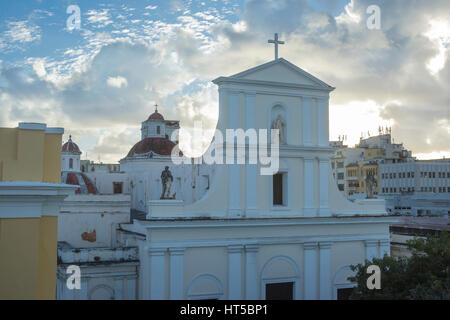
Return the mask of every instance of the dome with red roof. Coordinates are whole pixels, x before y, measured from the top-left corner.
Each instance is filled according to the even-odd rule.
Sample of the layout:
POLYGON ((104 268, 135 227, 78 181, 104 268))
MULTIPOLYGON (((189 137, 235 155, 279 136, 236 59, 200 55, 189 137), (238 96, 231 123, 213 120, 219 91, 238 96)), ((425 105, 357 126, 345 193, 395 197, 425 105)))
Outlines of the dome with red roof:
POLYGON ((164 121, 164 117, 159 113, 157 112, 155 112, 149 116, 148 120, 160 120, 164 121))
POLYGON ((140 155, 145 155, 152 152, 158 155, 166 156, 170 156, 173 148, 177 145, 175 143, 166 138, 159 138, 153 137, 151 138, 146 138, 135 144, 128 153, 127 157, 139 156, 140 155))
POLYGON ((69 136, 69 140, 62 146, 62 152, 79 153, 81 154, 81 152, 77 144, 72 141, 71 136, 69 136))
POLYGON ((86 174, 79 172, 62 172, 61 175, 61 182, 67 184, 73 185, 77 185, 80 187, 74 192, 77 194, 95 194, 99 193, 95 185, 89 178, 86 174))
POLYGON ((159 120, 164 121, 164 117, 159 113, 157 108, 158 106, 159 105, 155 104, 155 112, 149 116, 148 120, 159 120))

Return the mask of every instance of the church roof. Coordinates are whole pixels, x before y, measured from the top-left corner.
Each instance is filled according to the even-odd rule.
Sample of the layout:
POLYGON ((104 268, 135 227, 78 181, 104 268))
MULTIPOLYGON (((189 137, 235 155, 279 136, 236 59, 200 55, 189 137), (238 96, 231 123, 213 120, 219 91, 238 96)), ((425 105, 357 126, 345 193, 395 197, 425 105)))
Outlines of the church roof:
POLYGON ((73 185, 77 185, 80 187, 74 192, 77 194, 96 194, 98 193, 96 188, 94 184, 89 178, 86 174, 78 172, 62 172, 61 175, 61 182, 67 184, 73 185))
POLYGON ((220 77, 214 80, 213 83, 218 84, 222 82, 231 82, 246 83, 266 85, 276 85, 314 89, 329 91, 333 91, 335 88, 331 86, 283 58, 279 58, 279 59, 268 62, 233 75, 229 77, 220 77))
POLYGON ((164 118, 159 112, 155 111, 154 113, 149 116, 148 120, 164 120, 164 118))
POLYGON ((143 155, 152 152, 158 155, 166 156, 170 156, 173 148, 177 145, 168 139, 169 138, 148 137, 135 144, 130 150, 127 157, 132 157, 136 155, 143 155))
POLYGON ((77 144, 76 144, 72 141, 71 136, 69 136, 69 140, 62 146, 62 152, 80 153, 82 153, 81 152, 77 144))

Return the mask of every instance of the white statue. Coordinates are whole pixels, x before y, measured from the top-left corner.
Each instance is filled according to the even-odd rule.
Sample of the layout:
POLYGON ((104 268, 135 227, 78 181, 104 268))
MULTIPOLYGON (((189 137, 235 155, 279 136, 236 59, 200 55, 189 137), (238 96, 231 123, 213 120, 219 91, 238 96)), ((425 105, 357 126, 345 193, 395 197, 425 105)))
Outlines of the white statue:
POLYGON ((377 181, 376 181, 374 176, 370 173, 368 173, 365 180, 366 184, 366 190, 367 198, 373 198, 374 192, 377 185, 377 181))
POLYGON ((278 116, 274 121, 272 124, 271 129, 278 129, 279 131, 279 143, 282 144, 286 144, 285 135, 285 124, 280 114, 278 116))
POLYGON ((170 199, 170 191, 171 185, 173 181, 173 177, 170 171, 168 166, 166 166, 164 172, 163 170, 161 174, 162 188, 162 192, 161 199, 170 199))

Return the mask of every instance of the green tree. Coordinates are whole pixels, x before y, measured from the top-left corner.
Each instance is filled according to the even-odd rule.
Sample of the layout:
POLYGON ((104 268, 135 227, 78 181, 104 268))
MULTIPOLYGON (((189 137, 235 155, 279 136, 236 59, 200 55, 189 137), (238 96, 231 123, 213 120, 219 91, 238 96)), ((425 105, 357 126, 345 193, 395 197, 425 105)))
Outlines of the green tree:
POLYGON ((347 278, 351 281, 357 284, 357 286, 350 297, 350 299, 383 299, 387 300, 406 299, 414 300, 425 299, 450 299, 450 278, 449 274, 450 258, 450 238, 448 232, 441 232, 440 237, 430 236, 426 238, 417 238, 407 241, 408 247, 412 254, 411 257, 402 257, 398 258, 390 257, 386 255, 382 258, 375 258, 371 261, 366 260, 364 264, 352 265, 352 270, 356 272, 355 276, 347 278), (367 279, 372 275, 367 273, 367 268, 371 265, 375 265, 379 267, 381 272, 381 289, 368 289, 367 284, 367 279))

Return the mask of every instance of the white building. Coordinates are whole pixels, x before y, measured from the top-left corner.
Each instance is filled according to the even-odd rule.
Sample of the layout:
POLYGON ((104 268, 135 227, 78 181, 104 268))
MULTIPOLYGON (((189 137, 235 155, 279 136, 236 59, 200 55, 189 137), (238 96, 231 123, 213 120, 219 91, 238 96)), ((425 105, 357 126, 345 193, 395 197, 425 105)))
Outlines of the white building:
POLYGON ((173 132, 179 128, 179 121, 167 120, 156 110, 147 120, 142 123, 141 134, 141 140, 132 147, 126 157, 120 160, 120 169, 129 177, 129 181, 131 197, 131 206, 133 210, 136 210, 144 213, 148 211, 148 202, 151 200, 157 200, 161 198, 162 190, 161 173, 168 165, 173 177, 173 182, 171 188, 171 195, 174 199, 183 201, 185 203, 191 203, 201 198, 209 188, 211 179, 215 171, 215 166, 211 166, 200 164, 186 164, 174 166, 171 157, 171 153, 173 149, 178 143, 177 138, 173 141, 171 140, 173 132))
POLYGON ((275 176, 260 175, 261 165, 217 165, 208 190, 199 200, 189 203, 179 200, 158 200, 146 199, 146 218, 135 219, 132 224, 122 224, 118 238, 125 243, 138 246, 139 268, 138 299, 337 299, 353 286, 346 278, 352 273, 349 266, 389 252, 389 225, 394 219, 386 215, 383 200, 372 199, 349 202, 338 190, 330 173, 329 162, 333 152, 328 140, 328 112, 329 94, 334 88, 281 58, 229 77, 220 77, 213 81, 219 88, 219 114, 218 129, 223 133, 226 129, 269 128, 279 116, 283 118, 286 143, 280 146, 280 170, 275 176))
MULTIPOLYGON (((130 196, 122 193, 114 195, 113 182, 129 177, 123 174, 117 173, 95 172, 87 174, 80 170, 80 148, 70 138, 62 147, 62 181, 68 184, 79 185, 75 195, 67 197, 61 207, 58 222, 58 256, 57 279, 57 299, 71 300, 78 299, 135 299, 137 292, 138 265, 137 254, 137 248, 119 244, 117 240, 117 230, 120 224, 130 222, 130 196), (73 265, 79 266, 81 273, 81 290, 71 290, 66 284, 71 273, 67 273, 68 268, 73 265), (94 175, 93 180, 88 175, 94 175)), ((125 187, 130 183, 126 182, 125 187)))
POLYGON ((409 159, 409 161, 401 163, 380 163, 380 196, 386 199, 387 209, 389 213, 398 214, 426 215, 448 215, 450 212, 450 159, 430 160, 421 160, 409 159))

